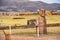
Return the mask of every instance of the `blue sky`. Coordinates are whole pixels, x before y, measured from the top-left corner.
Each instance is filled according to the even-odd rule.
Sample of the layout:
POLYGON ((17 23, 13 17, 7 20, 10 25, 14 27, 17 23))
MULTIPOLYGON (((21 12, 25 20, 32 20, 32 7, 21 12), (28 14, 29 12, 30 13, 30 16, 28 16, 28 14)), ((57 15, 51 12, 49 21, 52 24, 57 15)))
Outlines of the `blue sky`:
POLYGON ((33 1, 41 1, 49 3, 60 3, 60 0, 30 0, 33 1))

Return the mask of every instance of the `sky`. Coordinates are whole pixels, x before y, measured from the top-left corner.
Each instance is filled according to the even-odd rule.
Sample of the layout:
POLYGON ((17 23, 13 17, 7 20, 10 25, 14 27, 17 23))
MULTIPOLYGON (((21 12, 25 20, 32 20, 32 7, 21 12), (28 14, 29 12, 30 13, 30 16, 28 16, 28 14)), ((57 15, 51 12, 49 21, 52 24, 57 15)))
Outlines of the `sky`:
POLYGON ((41 1, 49 3, 60 3, 60 0, 29 0, 32 1, 41 1))

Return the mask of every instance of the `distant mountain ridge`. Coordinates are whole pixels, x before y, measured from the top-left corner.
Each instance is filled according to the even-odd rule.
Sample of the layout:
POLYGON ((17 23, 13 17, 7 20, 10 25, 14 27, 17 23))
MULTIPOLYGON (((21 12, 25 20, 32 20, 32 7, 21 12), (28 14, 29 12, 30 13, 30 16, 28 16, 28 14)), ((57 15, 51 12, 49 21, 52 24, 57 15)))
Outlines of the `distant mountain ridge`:
POLYGON ((49 4, 44 2, 38 1, 26 1, 28 0, 21 1, 17 0, 19 1, 15 0, 16 1, 10 0, 11 1, 4 0, 6 1, 0 1, 0 11, 28 11, 32 12, 35 11, 33 12, 37 11, 37 9, 43 8, 47 10, 60 10, 60 3, 55 3, 49 4))

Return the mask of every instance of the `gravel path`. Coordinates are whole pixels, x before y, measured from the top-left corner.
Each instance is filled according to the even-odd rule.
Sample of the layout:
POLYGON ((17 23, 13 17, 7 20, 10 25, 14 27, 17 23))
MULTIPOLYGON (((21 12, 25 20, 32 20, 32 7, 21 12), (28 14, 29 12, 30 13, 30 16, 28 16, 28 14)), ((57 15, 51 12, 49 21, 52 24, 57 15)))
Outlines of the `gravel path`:
MULTIPOLYGON (((37 37, 33 37, 29 36, 31 37, 27 36, 22 36, 12 35, 11 38, 11 40, 60 40, 60 35, 52 36, 48 35, 50 36, 40 36, 39 38, 37 37)), ((5 39, 4 35, 0 35, 0 40, 4 40, 5 39)))

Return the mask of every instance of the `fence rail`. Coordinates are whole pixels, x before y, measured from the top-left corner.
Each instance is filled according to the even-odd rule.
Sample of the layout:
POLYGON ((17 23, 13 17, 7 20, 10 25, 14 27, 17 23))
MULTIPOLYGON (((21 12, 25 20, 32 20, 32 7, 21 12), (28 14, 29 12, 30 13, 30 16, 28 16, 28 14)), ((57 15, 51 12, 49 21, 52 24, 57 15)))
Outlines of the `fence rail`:
MULTIPOLYGON (((27 25, 29 26, 25 25, 21 25, 23 26, 11 26, 12 29, 23 28, 34 28, 36 26, 31 26, 27 25)), ((55 23, 53 24, 47 24, 46 27, 58 27, 56 26, 60 27, 60 23, 55 23)), ((0 30, 7 29, 9 29, 9 26, 5 26, 7 27, 0 27, 0 30)))
POLYGON ((45 26, 49 27, 53 27, 60 26, 60 23, 55 23, 53 24, 48 24, 45 26))

